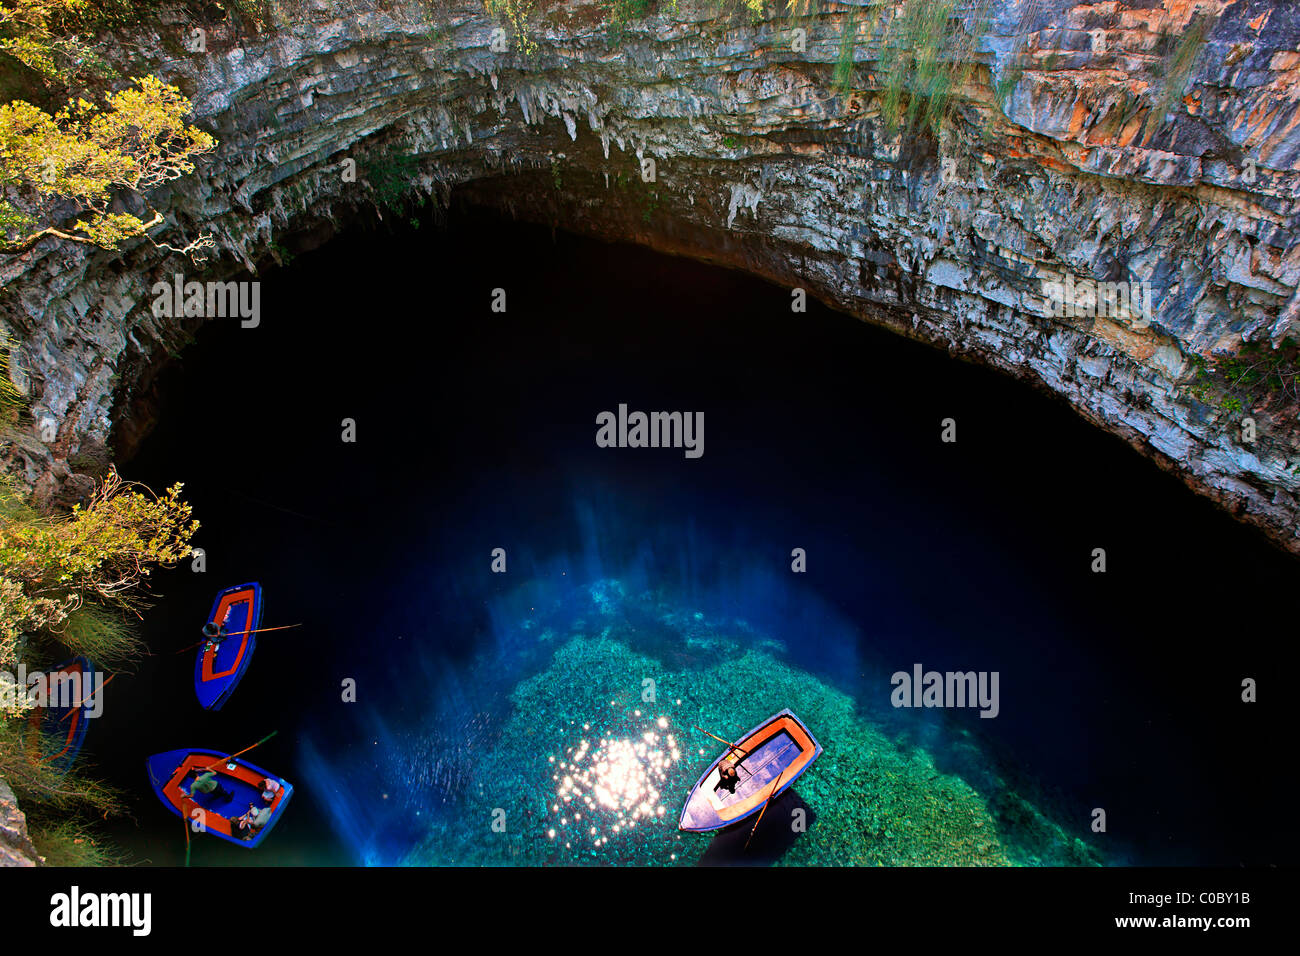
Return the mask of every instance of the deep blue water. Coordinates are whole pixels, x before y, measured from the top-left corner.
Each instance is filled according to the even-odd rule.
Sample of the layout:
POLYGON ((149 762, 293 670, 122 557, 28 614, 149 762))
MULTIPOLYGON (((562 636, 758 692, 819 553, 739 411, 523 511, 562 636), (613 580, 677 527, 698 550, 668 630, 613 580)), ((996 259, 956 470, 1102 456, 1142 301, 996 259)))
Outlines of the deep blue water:
POLYGON ((815 305, 792 315, 788 290, 701 264, 471 215, 454 215, 444 228, 349 234, 263 278, 263 323, 255 330, 215 321, 160 381, 161 421, 125 474, 158 487, 184 479, 209 570, 162 573, 143 631, 156 655, 114 685, 87 747, 112 781, 130 789, 134 819, 113 829, 141 858, 174 863, 184 854, 181 824, 152 800, 141 769, 146 754, 182 746, 240 749, 276 728, 280 735, 249 758, 292 779, 299 793, 277 832, 255 853, 206 841, 195 862, 396 862, 442 806, 438 780, 426 772, 472 714, 500 705, 501 687, 467 673, 475 654, 524 660, 518 621, 526 603, 560 600, 573 586, 612 576, 668 594, 684 608, 738 618, 786 643, 791 660, 858 698, 865 713, 887 708, 890 672, 912 668, 999 671, 1002 711, 995 721, 950 711, 932 745, 963 725, 1082 836, 1092 807, 1106 807, 1110 831, 1098 840, 1118 862, 1232 864, 1291 861, 1297 837, 1277 804, 1285 805, 1285 675, 1295 669, 1291 596, 1299 565, 1058 402, 1010 380, 815 305), (242 685, 221 714, 201 713, 192 695, 190 645, 218 588, 255 578, 266 587, 265 626, 304 622, 303 629, 266 636, 242 685), (674 449, 598 449, 594 416, 623 402, 633 409, 705 412, 705 456, 691 461, 674 449), (1260 679, 1261 703, 1239 703, 1241 677, 1260 679), (490 551, 507 549, 508 574, 489 574, 490 551), (1109 573, 1090 573, 1092 548, 1107 548, 1109 573), (791 548, 807 549, 807 574, 789 572, 791 548), (958 443, 939 442, 943 418, 957 418, 958 443), (358 680, 359 703, 340 702, 342 679, 358 680), (494 287, 507 289, 508 312, 489 311, 494 287), (342 418, 357 420, 357 443, 340 441, 342 418))

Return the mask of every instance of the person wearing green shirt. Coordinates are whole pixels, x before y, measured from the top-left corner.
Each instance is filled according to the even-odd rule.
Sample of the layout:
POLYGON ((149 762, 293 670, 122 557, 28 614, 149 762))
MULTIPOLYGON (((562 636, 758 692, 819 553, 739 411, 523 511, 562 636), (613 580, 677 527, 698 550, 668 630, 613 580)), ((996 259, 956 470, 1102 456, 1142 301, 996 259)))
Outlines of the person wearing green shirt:
POLYGON ((217 773, 208 769, 197 777, 191 786, 191 795, 203 794, 208 795, 216 794, 224 799, 229 799, 231 794, 219 785, 217 773))

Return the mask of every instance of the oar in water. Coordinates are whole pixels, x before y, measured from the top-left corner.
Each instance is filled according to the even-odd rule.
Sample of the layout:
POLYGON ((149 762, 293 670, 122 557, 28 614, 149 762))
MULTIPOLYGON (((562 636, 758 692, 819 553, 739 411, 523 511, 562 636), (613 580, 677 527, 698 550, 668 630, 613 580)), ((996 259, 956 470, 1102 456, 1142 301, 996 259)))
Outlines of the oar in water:
MULTIPOLYGON (((224 639, 233 638, 249 634, 263 633, 273 631, 277 631, 302 626, 302 622, 297 624, 265 628, 254 629, 246 631, 237 631, 229 632, 224 639)), ((174 653, 178 655, 195 648, 209 640, 206 636, 205 638, 193 644, 179 650, 174 653)))
POLYGON ((200 774, 205 773, 210 771, 219 764, 231 761, 259 746, 269 740, 276 735, 279 731, 272 731, 271 733, 256 743, 234 754, 220 758, 208 766, 198 771, 200 774))
POLYGON ((773 785, 772 791, 764 802, 763 806, 744 846, 746 851, 762 819, 768 805, 777 792, 782 777, 786 768, 782 769, 773 785))
POLYGON ((692 725, 693 728, 700 732, 705 734, 718 741, 728 745, 732 749, 746 756, 750 754, 735 744, 719 736, 701 728, 696 725, 692 725))

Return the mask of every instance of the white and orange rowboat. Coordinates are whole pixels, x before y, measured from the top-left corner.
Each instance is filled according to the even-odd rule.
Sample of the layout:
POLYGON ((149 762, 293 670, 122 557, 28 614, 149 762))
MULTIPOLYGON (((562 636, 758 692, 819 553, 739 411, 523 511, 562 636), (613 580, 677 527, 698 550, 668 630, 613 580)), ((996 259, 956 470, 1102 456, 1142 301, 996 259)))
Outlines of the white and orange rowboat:
POLYGON ((822 747, 798 718, 787 708, 755 727, 713 761, 690 792, 680 818, 679 829, 694 832, 705 832, 726 827, 761 811, 770 799, 785 791, 813 762, 822 752, 822 747), (725 758, 735 766, 738 778, 734 788, 724 787, 719 766, 725 758))

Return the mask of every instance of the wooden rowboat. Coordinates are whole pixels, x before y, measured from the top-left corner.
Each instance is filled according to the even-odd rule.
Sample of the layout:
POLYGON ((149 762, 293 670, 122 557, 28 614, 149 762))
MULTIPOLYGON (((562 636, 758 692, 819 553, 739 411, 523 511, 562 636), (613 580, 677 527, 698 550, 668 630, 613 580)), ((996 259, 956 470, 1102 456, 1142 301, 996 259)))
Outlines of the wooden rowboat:
POLYGON ((191 822, 193 828, 247 848, 259 846, 280 818, 295 789, 289 782, 245 761, 218 751, 193 749, 169 751, 147 758, 147 770, 154 793, 173 813, 191 822), (271 811, 262 826, 252 830, 239 828, 238 819, 253 806, 263 807, 271 811), (212 795, 195 793, 192 788, 195 779, 208 769, 215 772, 219 790, 212 795), (266 781, 272 781, 276 786, 270 801, 265 800, 266 781))
POLYGON ((208 619, 212 623, 225 624, 228 634, 222 641, 205 640, 199 651, 195 667, 195 689, 200 704, 207 710, 219 711, 235 689, 247 670, 256 646, 256 634, 260 628, 263 604, 260 585, 254 582, 225 589, 217 595, 208 619))
POLYGON ((790 710, 783 710, 754 728, 716 758, 691 790, 681 815, 679 829, 692 832, 706 832, 731 825, 761 810, 769 799, 785 791, 812 763, 822 752, 822 747, 798 718, 790 710), (724 758, 732 761, 738 773, 738 782, 732 791, 722 786, 719 765, 724 758))

